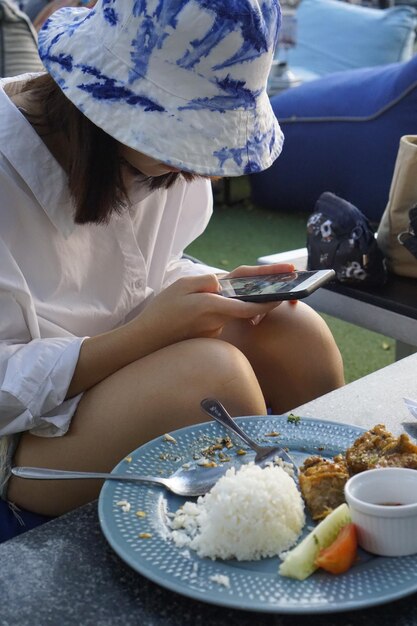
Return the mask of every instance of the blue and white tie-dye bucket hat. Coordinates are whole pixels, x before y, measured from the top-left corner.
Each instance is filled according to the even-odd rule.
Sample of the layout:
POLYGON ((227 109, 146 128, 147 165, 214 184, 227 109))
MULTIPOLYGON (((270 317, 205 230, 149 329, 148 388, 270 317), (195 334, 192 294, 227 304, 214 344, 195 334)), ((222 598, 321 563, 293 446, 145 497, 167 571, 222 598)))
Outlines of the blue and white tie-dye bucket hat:
POLYGON ((261 171, 269 167, 281 152, 283 136, 266 93, 266 84, 275 48, 280 20, 279 0, 99 0, 93 9, 65 7, 52 14, 39 33, 39 51, 46 69, 71 101, 96 125, 123 144, 175 167, 202 175, 235 176, 261 171))

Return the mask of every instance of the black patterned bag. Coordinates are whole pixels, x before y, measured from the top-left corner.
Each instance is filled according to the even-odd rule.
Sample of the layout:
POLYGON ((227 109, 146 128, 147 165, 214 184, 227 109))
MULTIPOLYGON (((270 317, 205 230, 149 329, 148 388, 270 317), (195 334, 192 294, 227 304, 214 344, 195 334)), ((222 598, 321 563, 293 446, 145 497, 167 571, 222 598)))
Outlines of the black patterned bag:
POLYGON ((307 232, 308 269, 334 269, 338 282, 356 285, 380 286, 386 281, 386 271, 383 256, 377 245, 374 232, 366 216, 354 205, 330 192, 324 192, 317 201, 313 212, 308 219, 307 232))

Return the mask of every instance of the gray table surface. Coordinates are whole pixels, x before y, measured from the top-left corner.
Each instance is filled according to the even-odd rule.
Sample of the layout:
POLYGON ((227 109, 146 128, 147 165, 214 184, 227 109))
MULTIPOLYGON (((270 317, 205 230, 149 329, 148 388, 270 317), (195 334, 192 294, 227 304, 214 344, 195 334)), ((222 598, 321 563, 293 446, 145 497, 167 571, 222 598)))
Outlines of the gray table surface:
MULTIPOLYGON (((141 576, 124 564, 108 545, 100 529, 97 514, 97 503, 93 503, 0 545, 0 626, 64 626, 68 625, 87 626, 128 626, 132 625, 149 626, 359 626, 417 626, 417 594, 388 604, 353 612, 306 616, 253 613, 222 608, 189 599, 164 589, 141 576)), ((403 396, 417 398, 417 354, 293 410, 300 415, 350 423, 368 427, 381 422, 398 434, 403 428, 417 437, 417 426, 403 405, 403 396)))

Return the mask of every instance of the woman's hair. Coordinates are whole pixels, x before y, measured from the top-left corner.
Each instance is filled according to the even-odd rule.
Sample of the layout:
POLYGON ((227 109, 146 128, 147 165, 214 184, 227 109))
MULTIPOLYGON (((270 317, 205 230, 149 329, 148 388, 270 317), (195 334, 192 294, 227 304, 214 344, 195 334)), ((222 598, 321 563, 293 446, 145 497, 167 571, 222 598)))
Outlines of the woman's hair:
MULTIPOLYGON (((67 170, 69 190, 75 205, 74 221, 79 224, 88 223, 106 223, 114 212, 120 213, 129 203, 128 192, 123 180, 123 169, 127 163, 119 156, 119 142, 99 128, 77 109, 61 90, 48 73, 27 81, 24 91, 32 90, 33 95, 42 106, 43 113, 39 114, 26 113, 26 117, 41 137, 62 131, 67 139, 67 170)), ((186 172, 181 172, 146 178, 144 184, 148 184, 151 189, 168 188, 181 176, 190 182, 196 176, 186 172)))

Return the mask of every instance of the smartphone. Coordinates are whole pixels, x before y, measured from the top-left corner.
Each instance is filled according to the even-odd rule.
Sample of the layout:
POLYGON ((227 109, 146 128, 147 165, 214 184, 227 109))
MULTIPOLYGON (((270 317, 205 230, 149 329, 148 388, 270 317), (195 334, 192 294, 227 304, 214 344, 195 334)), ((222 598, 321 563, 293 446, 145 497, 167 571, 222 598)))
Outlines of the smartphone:
POLYGON ((250 302, 262 302, 301 299, 309 295, 319 287, 326 283, 335 277, 335 271, 331 269, 325 270, 303 271, 297 271, 268 275, 259 275, 234 278, 225 278, 219 279, 222 289, 220 293, 223 296, 250 302))

